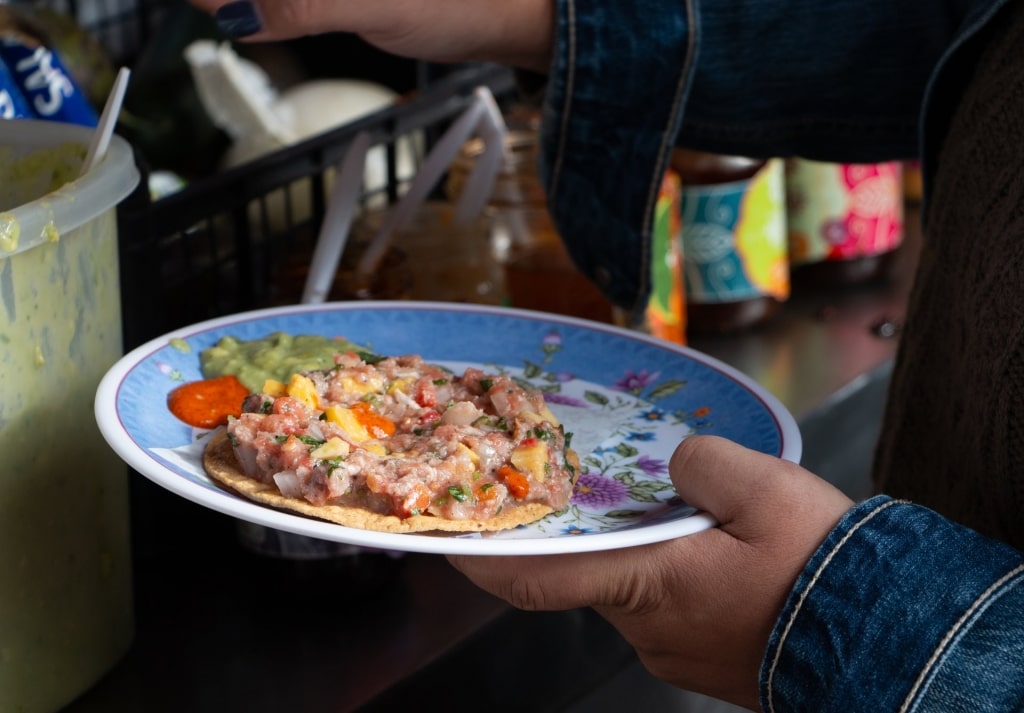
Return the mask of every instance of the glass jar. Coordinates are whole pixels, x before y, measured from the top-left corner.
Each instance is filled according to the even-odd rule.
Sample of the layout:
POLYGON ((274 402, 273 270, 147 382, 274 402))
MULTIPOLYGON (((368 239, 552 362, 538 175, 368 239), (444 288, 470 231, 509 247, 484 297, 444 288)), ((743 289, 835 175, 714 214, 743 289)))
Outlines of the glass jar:
POLYGON ((671 164, 682 182, 681 213, 687 328, 694 332, 731 332, 753 326, 772 317, 789 295, 789 277, 787 255, 783 165, 780 159, 767 160, 677 149, 673 152, 671 164))
MULTIPOLYGON (((494 251, 503 266, 505 287, 510 306, 573 316, 611 323, 613 316, 612 305, 597 288, 573 263, 548 213, 546 197, 537 175, 538 141, 536 129, 513 129, 506 136, 505 155, 491 197, 485 210, 494 251)), ((457 200, 474 163, 483 151, 483 143, 475 139, 465 144, 450 170, 446 185, 446 194, 453 201, 457 200)))
POLYGON ((866 283, 884 278, 896 250, 903 240, 903 190, 900 162, 869 164, 841 164, 792 159, 786 163, 787 228, 794 284, 838 286, 866 283))
POLYGON ((394 236, 391 249, 374 275, 361 277, 355 269, 359 256, 387 217, 387 211, 372 211, 359 217, 353 229, 353 244, 346 251, 339 277, 342 282, 340 293, 362 297, 361 290, 366 290, 366 297, 379 299, 380 286, 401 286, 401 299, 488 304, 500 305, 507 302, 503 265, 491 234, 489 216, 483 216, 465 226, 454 226, 454 205, 447 201, 425 201, 407 225, 394 236), (361 285, 371 278, 376 285, 361 285))
POLYGON ((902 174, 903 198, 905 203, 919 204, 923 198, 923 181, 922 166, 920 160, 915 159, 913 160, 905 161, 902 166, 902 174))

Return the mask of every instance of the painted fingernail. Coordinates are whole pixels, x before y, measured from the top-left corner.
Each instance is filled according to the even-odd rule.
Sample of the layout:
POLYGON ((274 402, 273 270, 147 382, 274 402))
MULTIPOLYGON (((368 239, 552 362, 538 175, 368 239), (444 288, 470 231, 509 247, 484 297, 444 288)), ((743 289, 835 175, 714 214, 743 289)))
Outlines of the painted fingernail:
POLYGON ((254 4, 246 0, 234 1, 219 8, 216 12, 214 17, 219 30, 229 38, 242 38, 258 33, 262 28, 262 23, 254 4))

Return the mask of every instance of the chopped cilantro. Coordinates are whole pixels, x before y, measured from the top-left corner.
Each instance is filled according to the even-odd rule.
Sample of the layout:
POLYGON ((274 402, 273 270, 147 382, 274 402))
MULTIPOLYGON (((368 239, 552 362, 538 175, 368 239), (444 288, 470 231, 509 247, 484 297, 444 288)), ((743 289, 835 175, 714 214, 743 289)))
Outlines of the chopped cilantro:
POLYGON ((482 390, 485 392, 489 391, 493 387, 494 383, 493 379, 481 379, 479 383, 482 390))
POLYGON ((444 378, 439 378, 432 381, 433 385, 438 386, 444 385, 448 383, 448 379, 444 378))
POLYGON ((460 502, 465 502, 468 498, 467 493, 463 490, 462 486, 453 486, 448 487, 448 493, 456 500, 460 502))

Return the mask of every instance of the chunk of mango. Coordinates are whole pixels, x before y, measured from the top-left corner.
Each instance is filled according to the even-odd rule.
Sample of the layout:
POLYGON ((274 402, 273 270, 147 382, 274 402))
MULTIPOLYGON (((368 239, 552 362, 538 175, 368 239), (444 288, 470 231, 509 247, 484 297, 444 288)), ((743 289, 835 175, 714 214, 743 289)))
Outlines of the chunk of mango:
POLYGON ((397 392, 406 393, 409 386, 413 384, 415 380, 410 378, 399 378, 392 381, 387 390, 388 395, 397 392))
POLYGON ((354 442, 361 442, 370 440, 371 436, 352 410, 338 405, 331 405, 326 409, 325 414, 326 419, 342 428, 354 442))
POLYGON ((477 464, 480 462, 480 458, 478 454, 474 451, 461 442, 457 444, 457 451, 462 454, 464 454, 469 458, 472 463, 477 464))
POLYGON ((333 436, 324 443, 310 453, 311 458, 322 460, 328 460, 345 456, 350 452, 350 444, 337 436, 333 436))
POLYGON ((314 384, 310 378, 301 374, 293 374, 287 387, 287 395, 302 402, 310 408, 315 409, 319 409, 319 397, 314 384))
POLYGON ((358 379, 348 376, 341 377, 341 386, 346 393, 356 393, 364 395, 374 392, 379 392, 383 387, 383 377, 372 375, 362 379, 358 379))
POLYGON ((267 379, 264 383, 262 390, 266 395, 276 398, 287 395, 287 385, 282 382, 272 379, 267 379))
POLYGON ((530 475, 538 482, 544 482, 546 478, 546 467, 548 463, 548 447, 543 441, 536 439, 528 445, 522 443, 511 452, 510 461, 515 468, 530 475))

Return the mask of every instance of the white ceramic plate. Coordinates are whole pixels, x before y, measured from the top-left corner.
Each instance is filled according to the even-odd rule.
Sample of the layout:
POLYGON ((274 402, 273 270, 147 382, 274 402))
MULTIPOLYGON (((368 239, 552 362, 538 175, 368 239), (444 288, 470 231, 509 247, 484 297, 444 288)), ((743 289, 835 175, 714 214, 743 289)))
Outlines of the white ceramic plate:
POLYGON ((250 523, 330 541, 398 551, 480 554, 545 554, 590 551, 638 545, 696 533, 716 524, 706 513, 698 513, 677 496, 667 474, 667 462, 681 438, 694 433, 718 434, 765 453, 799 462, 801 443, 796 421, 777 400, 749 378, 721 362, 693 350, 630 331, 583 320, 505 308, 420 302, 354 302, 279 308, 243 313, 180 329, 135 348, 110 369, 97 391, 96 416, 105 439, 132 468, 170 491, 199 504, 250 523), (182 383, 202 378, 199 353, 227 334, 243 340, 262 338, 274 332, 342 336, 381 354, 420 354, 427 360, 460 370, 469 365, 513 374, 544 390, 548 402, 570 432, 584 468, 569 508, 528 526, 493 534, 449 535, 380 533, 341 526, 256 504, 223 490, 204 474, 199 458, 205 435, 178 421, 166 408, 167 393, 182 383))

